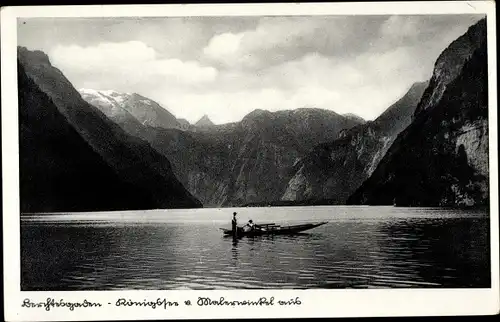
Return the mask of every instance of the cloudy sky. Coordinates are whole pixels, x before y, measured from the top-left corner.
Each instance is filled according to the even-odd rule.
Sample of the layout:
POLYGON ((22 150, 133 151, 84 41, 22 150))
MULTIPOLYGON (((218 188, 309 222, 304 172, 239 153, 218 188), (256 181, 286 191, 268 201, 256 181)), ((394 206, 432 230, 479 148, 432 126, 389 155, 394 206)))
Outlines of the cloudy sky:
POLYGON ((42 50, 48 54, 53 65, 59 68, 76 87, 139 93, 158 102, 178 117, 194 122, 206 113, 217 124, 235 121, 257 108, 273 111, 303 107, 317 107, 333 110, 338 113, 355 113, 367 119, 373 119, 405 93, 414 82, 430 78, 433 65, 440 52, 482 16, 468 15, 422 15, 418 16, 300 16, 278 17, 206 17, 172 18, 33 18, 18 20, 18 44, 29 48, 42 50))

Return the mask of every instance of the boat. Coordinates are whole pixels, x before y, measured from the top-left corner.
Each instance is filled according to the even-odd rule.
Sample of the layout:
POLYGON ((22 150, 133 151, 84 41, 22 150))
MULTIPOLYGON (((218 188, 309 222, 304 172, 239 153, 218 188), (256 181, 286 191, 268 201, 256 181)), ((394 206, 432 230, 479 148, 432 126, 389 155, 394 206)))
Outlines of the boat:
MULTIPOLYGON (((309 223, 297 225, 290 225, 286 226, 276 225, 275 223, 263 224, 255 225, 255 229, 248 231, 244 231, 242 227, 238 227, 237 237, 253 236, 274 235, 289 235, 298 233, 318 227, 327 223, 328 222, 317 222, 315 223, 309 223)), ((232 236, 234 232, 230 229, 220 228, 225 236, 232 236)))

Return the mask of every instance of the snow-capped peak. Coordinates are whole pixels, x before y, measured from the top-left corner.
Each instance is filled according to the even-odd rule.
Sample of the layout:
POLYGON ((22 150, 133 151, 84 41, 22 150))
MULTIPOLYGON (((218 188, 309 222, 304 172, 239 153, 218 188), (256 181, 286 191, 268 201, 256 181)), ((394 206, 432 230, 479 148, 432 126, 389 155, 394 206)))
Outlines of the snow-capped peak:
POLYGON ((97 95, 98 93, 98 91, 93 89, 84 88, 80 88, 79 90, 78 88, 78 92, 82 94, 97 95))
POLYGON ((117 119, 125 117, 135 117, 140 123, 152 126, 157 126, 167 128, 180 128, 180 125, 173 114, 152 100, 135 93, 123 93, 113 90, 100 90, 81 88, 78 90, 84 100, 100 109, 104 113, 112 119, 117 119))
POLYGON ((78 90, 82 95, 89 95, 94 97, 94 99, 103 103, 113 106, 116 104, 124 104, 122 103, 133 94, 128 93, 124 93, 118 92, 114 90, 98 90, 92 89, 82 88, 78 90))
POLYGON ((105 95, 113 96, 118 95, 123 95, 123 94, 113 90, 101 90, 100 92, 105 95))

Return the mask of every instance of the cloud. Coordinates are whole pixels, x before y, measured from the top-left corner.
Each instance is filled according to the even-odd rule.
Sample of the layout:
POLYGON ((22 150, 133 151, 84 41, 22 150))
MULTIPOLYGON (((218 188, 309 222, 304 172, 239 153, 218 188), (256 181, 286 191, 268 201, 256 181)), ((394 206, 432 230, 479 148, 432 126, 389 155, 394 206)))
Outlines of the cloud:
POLYGON ((49 55, 53 64, 68 73, 68 77, 78 79, 85 78, 84 83, 105 83, 110 80, 114 84, 113 89, 120 90, 127 86, 127 91, 133 91, 136 86, 142 88, 155 85, 158 81, 190 85, 215 81, 218 73, 216 69, 210 66, 203 66, 195 61, 183 61, 178 59, 160 58, 158 54, 154 49, 139 41, 129 41, 117 43, 101 43, 95 46, 82 47, 77 45, 63 46, 55 46, 49 55))
POLYGON ((405 93, 412 83, 430 78, 435 60, 441 51, 479 19, 478 15, 358 16, 234 17, 144 18, 105 21, 96 19, 70 20, 69 25, 57 24, 51 20, 40 25, 30 21, 20 26, 20 44, 39 42, 48 52, 53 64, 62 70, 75 86, 140 93, 162 104, 176 115, 193 122, 206 113, 216 123, 237 121, 256 108, 273 111, 308 106, 330 109, 340 113, 353 112, 367 119, 373 119, 405 93), (43 37, 35 37, 38 30, 43 37))
POLYGON ((96 46, 88 47, 81 47, 77 45, 63 46, 56 46, 51 53, 51 57, 56 63, 65 64, 71 64, 73 68, 79 66, 87 68, 86 64, 90 64, 90 67, 99 66, 99 67, 111 64, 113 65, 132 64, 140 62, 154 60, 156 55, 155 51, 140 41, 130 41, 121 43, 102 43, 96 46))
POLYGON ((76 44, 82 47, 92 47, 97 46, 101 43, 121 43, 133 40, 139 40, 156 51, 160 57, 177 58, 183 60, 198 60, 204 46, 205 47, 214 35, 228 32, 237 33, 255 27, 259 17, 224 17, 218 16, 216 17, 81 17, 76 18, 58 17, 42 18, 34 17, 18 19, 17 31, 19 45, 48 52, 57 45, 68 46, 76 44))
POLYGON ((204 49, 205 58, 212 63, 225 68, 232 68, 258 70, 298 59, 310 53, 316 53, 329 57, 344 59, 364 53, 379 53, 399 47, 414 47, 417 54, 432 56, 442 49, 443 44, 450 42, 464 32, 466 28, 481 18, 476 15, 417 15, 413 16, 317 16, 313 18, 305 16, 287 17, 262 17, 254 28, 234 33, 215 34, 204 49))
POLYGON ((206 113, 216 124, 239 120, 255 109, 265 109, 271 111, 304 107, 315 107, 333 110, 339 113, 355 113, 367 119, 374 119, 404 94, 414 82, 425 80, 430 77, 433 61, 429 61, 424 67, 411 54, 410 48, 402 47, 384 53, 372 54, 365 53, 348 59, 340 60, 315 53, 306 55, 299 59, 271 67, 261 72, 235 71, 221 72, 216 82, 208 84, 201 90, 196 92, 168 89, 152 94, 157 100, 163 102, 182 117, 194 121, 206 113))
POLYGON ((223 33, 212 38, 209 42, 208 46, 204 48, 203 52, 212 58, 216 59, 222 56, 233 56, 237 54, 240 46, 241 41, 244 35, 243 33, 236 34, 228 33, 223 33))
POLYGON ((314 52, 328 56, 344 56, 352 55, 370 46, 366 40, 370 37, 375 37, 379 28, 387 17, 379 17, 375 16, 365 18, 350 16, 318 16, 313 18, 300 16, 296 17, 262 17, 255 28, 237 33, 227 33, 214 36, 205 48, 203 52, 207 55, 207 59, 229 68, 243 68, 256 69, 263 68, 300 58, 306 54, 314 52), (217 55, 212 54, 217 51, 217 55))

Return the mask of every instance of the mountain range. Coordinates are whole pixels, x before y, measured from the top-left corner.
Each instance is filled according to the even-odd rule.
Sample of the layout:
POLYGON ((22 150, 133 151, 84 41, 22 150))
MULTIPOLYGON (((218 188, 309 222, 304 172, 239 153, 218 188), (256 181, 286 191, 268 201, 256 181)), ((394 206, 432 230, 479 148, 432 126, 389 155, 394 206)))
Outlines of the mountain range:
POLYGON ((18 51, 19 74, 21 165, 21 198, 23 211, 44 211, 94 209, 140 209, 186 207, 216 207, 250 205, 348 204, 381 204, 409 206, 474 206, 487 204, 489 194, 486 41, 486 26, 484 18, 456 40, 438 56, 431 80, 413 84, 404 95, 372 122, 353 114, 338 114, 330 110, 311 108, 278 111, 254 110, 238 122, 216 125, 205 115, 193 125, 183 119, 179 119, 154 100, 135 93, 121 93, 113 90, 83 89, 76 91, 60 71, 52 65, 44 53, 20 47, 18 51), (82 183, 71 188, 72 180, 82 183))
MULTIPOLYGON (((219 125, 213 124, 205 114, 189 131, 181 131, 174 127, 154 127, 141 123, 130 114, 119 114, 111 112, 116 108, 111 105, 98 104, 100 109, 127 132, 148 141, 153 148, 171 161, 173 170, 176 176, 188 190, 206 206, 210 207, 227 206, 235 206, 255 202, 269 202, 279 199, 283 193, 283 189, 290 176, 293 165, 298 159, 318 143, 327 142, 336 138, 341 131, 360 124, 360 121, 327 110, 308 108, 273 113, 262 110, 256 110, 245 116, 241 122, 219 125)), ((85 93, 102 91, 86 90, 81 92, 83 98, 91 104, 96 98, 85 93)), ((129 110, 127 99, 122 101, 122 111, 129 110)))

